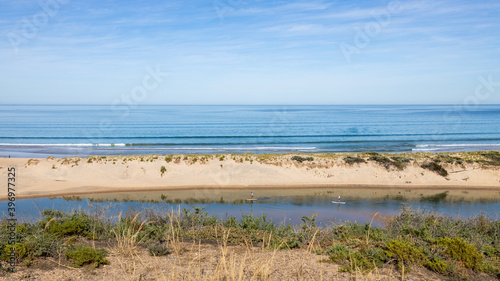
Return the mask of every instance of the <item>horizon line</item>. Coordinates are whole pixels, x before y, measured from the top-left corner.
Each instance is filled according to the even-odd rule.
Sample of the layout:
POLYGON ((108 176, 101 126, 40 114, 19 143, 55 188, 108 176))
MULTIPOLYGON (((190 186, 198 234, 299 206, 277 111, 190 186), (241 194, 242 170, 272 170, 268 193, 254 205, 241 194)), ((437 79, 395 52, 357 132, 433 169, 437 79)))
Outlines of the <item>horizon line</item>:
MULTIPOLYGON (((138 104, 132 105, 133 107, 148 106, 427 106, 458 105, 469 106, 459 103, 431 103, 427 104, 423 103, 415 104, 407 104, 403 103, 399 104, 386 104, 380 103, 382 104, 138 104)), ((13 103, 11 104, 0 104, 0 106, 130 106, 128 105, 122 105, 102 104, 98 103, 94 104, 79 104, 75 103, 61 104, 33 104, 13 103)), ((486 103, 482 104, 475 104, 470 106, 483 106, 500 105, 496 103, 486 103)))

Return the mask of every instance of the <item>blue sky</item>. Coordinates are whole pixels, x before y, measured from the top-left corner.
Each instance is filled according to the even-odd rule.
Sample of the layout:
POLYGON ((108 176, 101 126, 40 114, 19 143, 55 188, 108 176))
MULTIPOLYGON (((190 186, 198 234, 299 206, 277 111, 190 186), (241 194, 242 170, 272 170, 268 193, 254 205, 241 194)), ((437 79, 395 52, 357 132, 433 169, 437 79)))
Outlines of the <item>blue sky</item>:
POLYGON ((0 84, 1 88, 0 103, 64 104, 286 104, 460 104, 467 102, 486 104, 500 103, 500 1, 288 1, 274 0, 158 1, 0 0, 0 84), (150 72, 161 72, 154 80, 150 72))

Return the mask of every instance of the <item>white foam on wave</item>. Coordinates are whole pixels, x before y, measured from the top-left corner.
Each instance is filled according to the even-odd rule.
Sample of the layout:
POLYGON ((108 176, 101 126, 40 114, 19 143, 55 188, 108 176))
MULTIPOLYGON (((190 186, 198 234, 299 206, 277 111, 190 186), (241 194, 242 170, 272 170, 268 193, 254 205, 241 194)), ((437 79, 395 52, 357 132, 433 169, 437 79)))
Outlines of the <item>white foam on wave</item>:
POLYGON ((411 150, 414 152, 424 152, 441 151, 445 151, 450 149, 457 150, 463 149, 465 150, 469 150, 477 148, 480 149, 495 149, 500 148, 500 144, 496 143, 492 143, 494 144, 423 144, 414 146, 417 147, 411 150))
POLYGON ((500 144, 424 144, 422 145, 416 145, 416 147, 485 147, 496 146, 500 146, 500 144))
MULTIPOLYGON (((154 146, 154 148, 146 144, 140 147, 136 146, 128 146, 127 149, 130 150, 143 150, 147 149, 162 150, 223 150, 286 150, 311 150, 318 149, 315 147, 278 147, 268 146, 254 147, 250 146, 246 147, 160 147, 154 146)), ((73 144, 26 144, 4 143, 0 143, 0 146, 8 146, 39 147, 124 147, 128 145, 124 143, 108 144, 93 144, 89 143, 73 144)))
POLYGON ((105 147, 122 146, 126 146, 126 144, 125 143, 121 143, 113 144, 112 143, 108 144, 94 144, 90 143, 72 144, 28 144, 4 143, 0 143, 0 146, 18 146, 39 147, 105 147))
MULTIPOLYGON (((239 150, 311 150, 318 149, 315 147, 254 147, 248 146, 250 147, 164 147, 158 148, 156 147, 153 149, 158 150, 212 150, 216 151, 239 150)), ((142 150, 146 148, 144 148, 131 148, 137 150, 142 150)))

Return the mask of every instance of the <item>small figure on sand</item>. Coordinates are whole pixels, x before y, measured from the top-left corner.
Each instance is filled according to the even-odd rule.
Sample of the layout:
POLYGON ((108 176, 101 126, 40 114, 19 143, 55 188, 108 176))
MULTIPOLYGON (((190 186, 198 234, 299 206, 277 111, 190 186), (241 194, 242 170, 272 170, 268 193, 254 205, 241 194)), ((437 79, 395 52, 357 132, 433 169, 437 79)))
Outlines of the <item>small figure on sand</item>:
POLYGON ((252 191, 251 193, 251 197, 253 200, 254 195, 252 191))

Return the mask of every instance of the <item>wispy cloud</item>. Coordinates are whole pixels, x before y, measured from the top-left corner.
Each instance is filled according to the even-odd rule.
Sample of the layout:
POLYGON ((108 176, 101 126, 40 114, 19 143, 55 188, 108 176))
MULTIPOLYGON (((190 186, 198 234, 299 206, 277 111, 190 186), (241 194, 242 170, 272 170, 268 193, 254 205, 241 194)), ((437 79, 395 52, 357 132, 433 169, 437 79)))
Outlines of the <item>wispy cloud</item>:
MULTIPOLYGON (((426 0, 390 1, 373 0, 360 2, 343 1, 278 1, 220 1, 228 7, 222 21, 212 1, 123 1, 71 0, 30 38, 24 41, 16 55, 6 34, 13 32, 22 36, 25 20, 31 21, 34 15, 44 11, 37 1, 0 1, 0 54, 2 61, 0 65, 1 85, 13 93, 12 98, 42 100, 33 89, 52 93, 69 103, 72 99, 68 92, 80 92, 84 88, 99 92, 94 98, 112 99, 112 95, 126 83, 121 77, 142 77, 141 71, 147 65, 166 65, 173 74, 168 89, 169 93, 186 99, 185 104, 204 95, 204 86, 210 85, 214 103, 218 103, 217 91, 226 92, 225 83, 230 83, 233 95, 252 95, 252 91, 270 92, 266 89, 270 84, 278 97, 294 89, 289 81, 300 80, 303 85, 314 84, 314 92, 303 92, 327 103, 336 102, 330 95, 333 87, 339 87, 338 91, 349 92, 349 85, 366 82, 377 87, 367 87, 365 95, 379 94, 383 104, 384 91, 401 91, 406 82, 406 95, 413 95, 419 91, 413 86, 428 80, 433 86, 427 87, 422 99, 441 93, 445 89, 456 89, 475 80, 480 73, 498 71, 500 63, 500 23, 498 19, 500 3, 492 0, 473 2, 463 0, 435 1, 426 0), (339 46, 345 44, 355 45, 370 24, 379 24, 381 28, 355 56, 350 63, 346 61, 339 46), (399 2, 399 12, 391 14, 387 24, 380 24, 380 15, 387 14, 389 4, 399 2), (441 83, 430 77, 446 77, 441 83), (399 88, 389 83, 401 79, 398 83, 399 88), (20 87, 20 83, 33 85, 20 87), (224 79, 230 76, 233 82, 224 79), (455 78, 454 86, 449 84, 455 78)), ((359 100, 363 98, 361 87, 352 86, 359 100)), ((163 99, 158 97, 156 102, 169 102, 163 99)), ((445 97, 455 94, 451 91, 445 97)))

